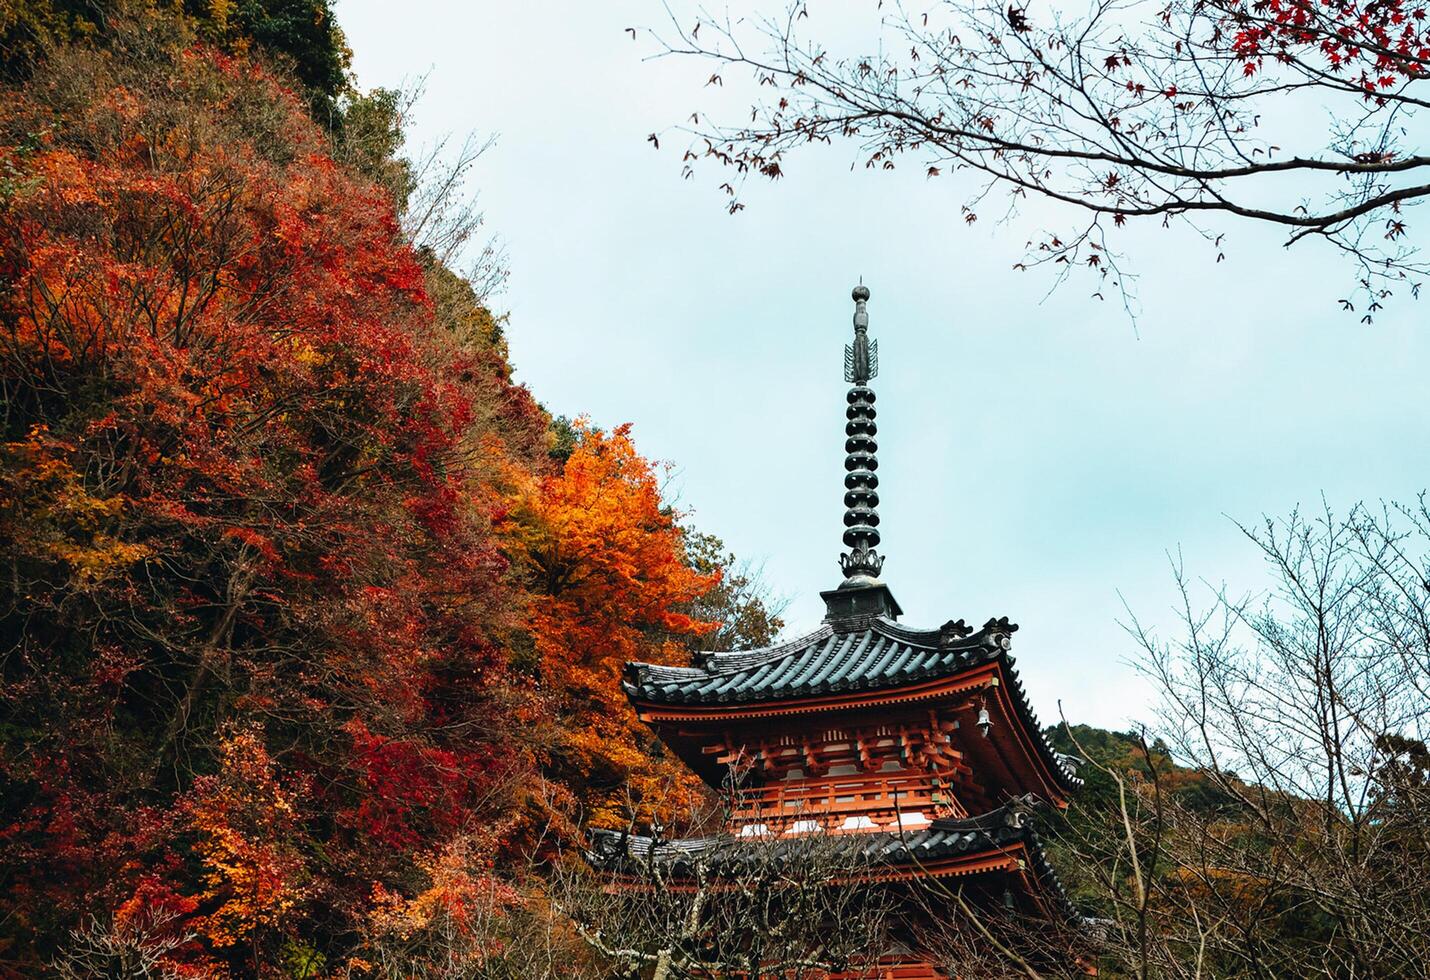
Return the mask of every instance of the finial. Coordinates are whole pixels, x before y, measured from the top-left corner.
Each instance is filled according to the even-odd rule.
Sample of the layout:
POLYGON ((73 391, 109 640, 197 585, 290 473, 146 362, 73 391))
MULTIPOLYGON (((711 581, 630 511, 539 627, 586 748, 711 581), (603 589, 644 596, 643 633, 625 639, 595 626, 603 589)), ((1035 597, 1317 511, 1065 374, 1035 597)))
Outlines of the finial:
POLYGON ((845 346, 844 371, 845 381, 856 384, 865 384, 878 374, 878 341, 870 341, 867 335, 868 319, 866 304, 871 292, 862 283, 854 288, 851 295, 855 303, 853 322, 855 335, 853 343, 845 346))
POLYGON ((845 506, 843 542, 851 549, 839 558, 848 585, 861 579, 878 580, 884 559, 875 550, 880 540, 878 529, 877 458, 875 394, 866 384, 878 373, 878 341, 870 341, 867 335, 868 319, 866 304, 871 292, 861 281, 851 294, 855 303, 853 343, 845 347, 844 378, 854 385, 847 394, 845 506))

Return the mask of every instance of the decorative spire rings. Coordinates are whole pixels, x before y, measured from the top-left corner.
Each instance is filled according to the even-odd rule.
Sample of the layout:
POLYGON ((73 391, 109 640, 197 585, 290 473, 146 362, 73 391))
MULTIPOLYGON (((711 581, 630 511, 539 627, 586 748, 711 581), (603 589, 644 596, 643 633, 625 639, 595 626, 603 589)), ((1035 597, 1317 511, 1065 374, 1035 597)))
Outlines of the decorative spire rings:
POLYGON ((877 580, 884 560, 875 549, 879 543, 878 493, 875 393, 866 383, 878 374, 878 341, 870 341, 867 335, 868 319, 866 304, 871 292, 861 284, 851 292, 855 303, 853 344, 845 346, 844 378, 853 384, 847 395, 845 507, 843 542, 851 550, 841 555, 840 561, 847 583, 861 578, 877 580))

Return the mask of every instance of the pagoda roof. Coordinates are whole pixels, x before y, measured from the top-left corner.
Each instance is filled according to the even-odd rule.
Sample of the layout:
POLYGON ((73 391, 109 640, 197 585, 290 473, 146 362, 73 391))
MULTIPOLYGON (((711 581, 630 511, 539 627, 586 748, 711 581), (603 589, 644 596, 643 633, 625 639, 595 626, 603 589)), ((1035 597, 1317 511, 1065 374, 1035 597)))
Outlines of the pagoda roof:
POLYGON ((662 704, 736 704, 795 699, 844 692, 881 690, 954 675, 997 658, 1006 650, 1008 635, 1018 628, 1005 620, 989 622, 983 630, 960 637, 952 626, 939 630, 909 629, 882 615, 854 625, 827 623, 809 634, 765 648, 706 654, 698 666, 670 667, 641 663, 628 663, 625 690, 634 701, 662 704))
MULTIPOLYGON (((875 880, 903 880, 932 875, 965 875, 994 872, 1029 873, 1062 916, 1077 919, 1076 912, 1045 855, 1040 841, 1028 817, 1037 804, 1030 798, 1021 798, 974 818, 941 818, 918 830, 835 833, 823 836, 836 860, 848 860, 851 871, 866 866, 875 880)), ((648 865, 652 858, 677 878, 694 870, 694 862, 707 859, 715 873, 736 874, 744 862, 768 860, 771 854, 757 849, 770 846, 768 839, 739 837, 727 834, 681 839, 658 839, 621 831, 592 829, 586 859, 596 869, 617 874, 635 871, 648 865)), ((786 835, 772 842, 777 850, 787 846, 795 859, 799 858, 801 835, 786 835)))
POLYGON ((990 620, 977 632, 958 621, 933 630, 910 629, 883 615, 826 623, 810 634, 758 650, 707 653, 697 666, 674 667, 628 662, 623 688, 637 707, 741 712, 760 707, 762 715, 867 704, 870 692, 878 692, 884 702, 896 695, 936 697, 940 682, 955 682, 963 676, 995 669, 1001 675, 1009 702, 1043 763, 1065 791, 1082 784, 1066 758, 1052 749, 1026 696, 1010 656, 1011 634, 1019 628, 1004 618, 990 620))

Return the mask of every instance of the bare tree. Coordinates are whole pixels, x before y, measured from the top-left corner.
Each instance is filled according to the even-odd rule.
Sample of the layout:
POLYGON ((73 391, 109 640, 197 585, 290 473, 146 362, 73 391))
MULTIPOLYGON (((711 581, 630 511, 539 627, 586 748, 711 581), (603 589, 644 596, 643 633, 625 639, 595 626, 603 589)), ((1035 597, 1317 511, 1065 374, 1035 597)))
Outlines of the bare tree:
POLYGON ((54 975, 62 980, 91 980, 96 977, 113 977, 125 980, 174 980, 182 975, 171 960, 172 954, 194 941, 195 936, 180 929, 178 913, 162 910, 147 910, 136 915, 112 917, 106 923, 92 916, 87 924, 70 932, 69 939, 49 965, 54 975))
POLYGON ((1086 785, 1065 819, 1054 819, 1050 854, 1086 917, 1074 934, 1053 932, 1024 917, 964 917, 938 935, 946 960, 991 977, 1063 976, 1087 965, 1113 977, 1430 977, 1430 686, 1430 510, 1423 499, 1415 505, 1298 514, 1243 529, 1266 559, 1273 585, 1250 597, 1207 585, 1208 597, 1177 567, 1181 623, 1170 639, 1133 618, 1129 627, 1141 650, 1141 664, 1163 696, 1151 734, 1107 735, 1109 745, 1079 745, 1086 785))
POLYGON ((451 270, 470 286, 476 304, 485 305, 504 288, 509 272, 505 248, 495 236, 482 236, 485 220, 472 180, 479 160, 496 144, 496 136, 468 133, 459 141, 449 133, 417 147, 407 144, 415 109, 423 94, 426 80, 421 78, 398 89, 375 89, 351 98, 344 109, 344 123, 334 152, 340 159, 388 189, 399 208, 403 236, 435 265, 451 270))
POLYGON ((1266 958, 1269 943, 1285 967, 1307 976, 1426 976, 1430 962, 1430 894, 1425 742, 1430 714, 1430 516, 1424 498, 1414 507, 1355 508, 1342 517, 1328 509, 1243 529, 1265 557, 1275 582, 1267 594, 1247 598, 1215 588, 1209 609, 1198 610, 1180 568, 1183 636, 1163 642, 1134 620, 1132 629, 1143 650, 1146 669, 1163 694, 1162 734, 1177 755, 1207 774, 1228 802, 1195 828, 1200 860, 1184 872, 1240 936, 1234 951, 1248 970, 1266 958), (1266 914, 1248 922, 1248 907, 1266 914))
POLYGON ((624 975, 649 975, 653 980, 769 976, 811 978, 876 958, 885 947, 894 894, 871 878, 859 834, 738 835, 718 833, 696 839, 672 840, 658 827, 643 837, 629 832, 596 832, 589 859, 601 873, 566 869, 553 884, 556 903, 589 945, 624 975))
MULTIPOLYGON (((1351 258, 1367 318, 1401 284, 1416 294, 1428 268, 1409 235, 1405 209, 1430 193, 1430 160, 1414 122, 1430 56, 1425 4, 1419 0, 1167 0, 1095 0, 1082 15, 995 0, 933 0, 915 9, 881 2, 882 35, 843 50, 821 32, 805 2, 798 0, 781 15, 732 21, 705 15, 672 15, 670 30, 656 35, 659 52, 711 61, 710 86, 748 82, 755 103, 746 119, 693 118, 686 166, 713 159, 739 173, 780 178, 795 148, 838 141, 853 145, 863 166, 887 171, 907 157, 931 179, 962 170, 982 178, 961 209, 964 222, 1036 199, 1073 209, 1065 229, 1037 238, 1017 267, 1048 263, 1062 276, 1077 265, 1124 288, 1114 231, 1131 219, 1187 222, 1205 237, 1219 262, 1224 234, 1199 219, 1228 215, 1282 228, 1287 246, 1314 237, 1351 258)), ((739 179, 722 184, 737 211, 739 179)))
POLYGON ((589 956, 567 921, 552 911, 542 887, 534 881, 531 886, 520 891, 509 904, 494 901, 440 911, 418 929, 405 930, 391 926, 376 931, 363 945, 356 970, 350 960, 347 977, 405 978, 414 980, 604 980, 610 973, 597 959, 589 956))
POLYGON ((470 133, 458 143, 446 136, 421 149, 411 160, 413 188, 403 215, 403 231, 410 241, 443 266, 458 269, 475 292, 478 302, 485 304, 504 288, 509 272, 505 248, 494 236, 478 241, 486 216, 479 208, 477 193, 470 188, 472 173, 482 156, 496 144, 496 136, 480 138, 470 133))

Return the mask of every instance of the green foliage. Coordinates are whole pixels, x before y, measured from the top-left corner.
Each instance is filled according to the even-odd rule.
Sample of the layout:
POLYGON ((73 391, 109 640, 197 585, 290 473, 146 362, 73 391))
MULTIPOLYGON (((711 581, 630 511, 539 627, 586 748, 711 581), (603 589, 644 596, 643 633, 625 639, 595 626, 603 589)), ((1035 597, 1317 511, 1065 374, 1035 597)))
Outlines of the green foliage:
POLYGON ((415 185, 411 164, 401 154, 404 142, 403 113, 407 96, 396 90, 376 88, 366 92, 349 92, 343 102, 340 127, 335 128, 336 154, 348 166, 386 189, 399 210, 405 210, 415 185))
POLYGON ((1107 912, 1106 883, 1089 875, 1089 863, 1103 863, 1110 868, 1125 843, 1124 804, 1139 812, 1148 804, 1144 790, 1155 785, 1164 805, 1210 820, 1217 818, 1236 803, 1204 772, 1177 764, 1162 741, 1146 742, 1139 732, 1118 732, 1087 725, 1049 726, 1043 733, 1056 751, 1086 760, 1077 771, 1083 783, 1065 814, 1043 816, 1043 825, 1049 836, 1049 853, 1064 876, 1067 889, 1073 902, 1092 914, 1107 912), (1114 773, 1128 790, 1124 798, 1114 773))
POLYGON ((693 569, 704 575, 719 574, 719 582, 689 611, 694 618, 720 624, 719 628, 700 638, 695 646, 696 652, 753 649, 771 644, 777 639, 785 624, 780 615, 785 602, 774 597, 762 580, 759 569, 737 559, 717 536, 688 527, 685 532, 686 559, 693 569))
POLYGON ((314 118, 325 126, 334 127, 340 116, 340 98, 347 92, 351 54, 333 16, 331 0, 85 0, 0 0, 0 79, 13 82, 27 80, 52 52, 68 44, 87 42, 103 47, 134 24, 180 26, 217 48, 231 54, 259 56, 290 74, 305 92, 314 118))
POLYGON ((239 0, 235 5, 226 0, 186 0, 186 5, 222 46, 231 50, 243 50, 249 43, 260 53, 292 73, 308 94, 315 119, 330 126, 337 115, 339 97, 347 90, 351 53, 333 15, 331 0, 239 0))
POLYGON ((1150 780, 1154 769, 1165 790, 1180 803, 1195 810, 1210 812, 1228 802, 1228 798, 1204 772, 1177 764, 1163 741, 1155 740, 1144 744, 1142 736, 1135 732, 1118 732, 1080 724, 1068 726, 1050 726, 1044 733, 1056 751, 1086 759, 1093 765, 1085 765, 1078 771, 1085 784, 1077 796, 1076 808, 1086 812, 1118 806, 1116 783, 1102 767, 1113 770, 1128 779, 1143 783, 1150 780))
POLYGON ((556 461, 564 463, 574 451, 581 437, 581 433, 572 419, 563 415, 552 416, 549 428, 550 447, 549 454, 556 461))

